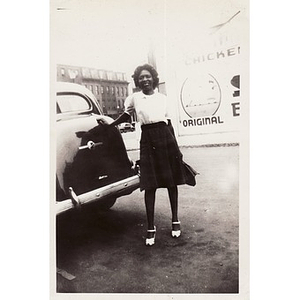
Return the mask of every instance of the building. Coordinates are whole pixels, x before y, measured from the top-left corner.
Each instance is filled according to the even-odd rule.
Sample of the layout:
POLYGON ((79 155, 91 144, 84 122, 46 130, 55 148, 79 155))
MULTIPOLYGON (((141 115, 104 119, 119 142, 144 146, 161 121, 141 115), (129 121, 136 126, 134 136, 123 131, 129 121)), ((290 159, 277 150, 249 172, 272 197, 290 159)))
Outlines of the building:
POLYGON ((126 78, 126 74, 121 72, 116 72, 98 69, 65 65, 57 65, 57 81, 72 82, 83 85, 92 91, 102 109, 104 114, 114 118, 118 117, 124 110, 124 102, 128 94, 128 85, 129 83, 126 78))

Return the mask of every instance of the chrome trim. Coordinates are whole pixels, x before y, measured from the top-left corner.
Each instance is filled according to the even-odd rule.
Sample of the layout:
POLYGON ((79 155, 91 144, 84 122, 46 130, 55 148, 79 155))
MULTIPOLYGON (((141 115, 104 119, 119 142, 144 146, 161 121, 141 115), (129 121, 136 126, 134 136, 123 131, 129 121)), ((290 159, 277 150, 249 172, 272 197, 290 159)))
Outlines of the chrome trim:
POLYGON ((139 187, 140 181, 138 174, 133 176, 117 182, 112 183, 108 185, 80 195, 73 194, 71 199, 67 199, 59 202, 56 202, 55 207, 55 211, 56 215, 77 207, 78 204, 83 205, 95 201, 101 201, 101 199, 106 198, 111 196, 115 197, 119 197, 127 194, 139 187))
POLYGON ((69 187, 69 192, 71 199, 72 203, 75 207, 79 207, 81 205, 80 200, 74 191, 72 187, 69 187))
POLYGON ((92 141, 88 141, 87 144, 79 147, 79 150, 87 149, 91 149, 90 150, 95 148, 97 146, 103 145, 103 142, 96 142, 96 143, 92 141))

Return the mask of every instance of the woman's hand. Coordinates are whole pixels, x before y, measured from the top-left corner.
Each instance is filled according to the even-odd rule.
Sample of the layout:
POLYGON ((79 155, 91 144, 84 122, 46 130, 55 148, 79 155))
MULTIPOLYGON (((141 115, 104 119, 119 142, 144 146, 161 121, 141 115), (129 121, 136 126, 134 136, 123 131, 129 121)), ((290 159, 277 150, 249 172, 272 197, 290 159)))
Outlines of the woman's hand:
POLYGON ((107 119, 103 118, 99 119, 101 118, 97 119, 97 123, 101 126, 104 131, 106 131, 113 127, 111 121, 110 123, 107 119))
POLYGON ((111 126, 110 125, 107 119, 100 118, 102 119, 97 119, 98 124, 105 125, 111 126))
POLYGON ((97 120, 98 124, 99 124, 111 127, 115 126, 127 121, 129 118, 130 120, 130 115, 126 114, 128 113, 124 113, 117 118, 117 119, 110 123, 109 119, 104 118, 106 117, 102 117, 98 119, 97 120))

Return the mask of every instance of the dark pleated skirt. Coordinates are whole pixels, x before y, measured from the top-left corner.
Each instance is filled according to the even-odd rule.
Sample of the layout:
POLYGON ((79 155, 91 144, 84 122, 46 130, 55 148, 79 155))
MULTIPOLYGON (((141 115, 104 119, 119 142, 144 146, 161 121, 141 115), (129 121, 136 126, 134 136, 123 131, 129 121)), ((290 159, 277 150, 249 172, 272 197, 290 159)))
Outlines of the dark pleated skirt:
POLYGON ((179 149, 177 142, 173 133, 173 128, 164 122, 159 122, 151 124, 142 125, 142 131, 140 145, 140 188, 141 190, 157 188, 167 188, 186 183, 186 178, 182 158, 182 154, 179 149))

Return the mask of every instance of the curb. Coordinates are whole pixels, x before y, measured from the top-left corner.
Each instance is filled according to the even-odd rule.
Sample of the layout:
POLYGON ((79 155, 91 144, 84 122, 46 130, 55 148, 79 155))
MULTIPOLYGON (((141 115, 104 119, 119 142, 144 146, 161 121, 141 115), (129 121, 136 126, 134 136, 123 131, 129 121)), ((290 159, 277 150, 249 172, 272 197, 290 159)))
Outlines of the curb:
MULTIPOLYGON (((179 145, 179 148, 204 148, 221 147, 235 147, 239 146, 239 143, 218 143, 214 144, 210 144, 194 145, 179 145)), ((139 151, 139 148, 128 148, 125 150, 130 151, 139 151)))

